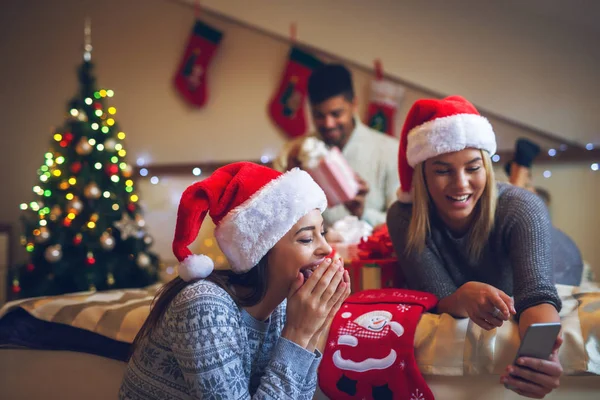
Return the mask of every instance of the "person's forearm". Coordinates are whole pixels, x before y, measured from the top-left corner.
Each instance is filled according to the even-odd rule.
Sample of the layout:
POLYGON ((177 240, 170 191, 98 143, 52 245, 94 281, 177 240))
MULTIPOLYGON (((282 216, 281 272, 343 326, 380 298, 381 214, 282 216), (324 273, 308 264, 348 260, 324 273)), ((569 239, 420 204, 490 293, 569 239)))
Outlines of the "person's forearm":
POLYGON ((439 313, 447 313, 455 317, 463 318, 468 317, 466 310, 460 304, 458 291, 455 291, 454 293, 441 299, 437 305, 437 309, 439 313))
POLYGON ((556 308, 551 304, 547 303, 543 303, 528 308, 521 313, 519 321, 519 333, 522 340, 528 327, 532 324, 537 323, 560 322, 560 318, 556 308))

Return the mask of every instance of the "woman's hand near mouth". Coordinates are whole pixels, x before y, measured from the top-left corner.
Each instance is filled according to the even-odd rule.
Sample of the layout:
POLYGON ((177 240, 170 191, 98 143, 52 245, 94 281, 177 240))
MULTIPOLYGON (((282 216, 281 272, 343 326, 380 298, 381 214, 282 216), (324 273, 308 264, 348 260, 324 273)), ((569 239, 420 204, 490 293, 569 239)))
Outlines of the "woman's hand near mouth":
POLYGON ((311 351, 314 349, 326 321, 331 320, 349 293, 349 281, 347 273, 343 268, 343 264, 339 258, 332 260, 328 258, 317 267, 305 282, 304 273, 299 272, 295 282, 291 286, 288 297, 286 323, 282 332, 282 336, 311 351))

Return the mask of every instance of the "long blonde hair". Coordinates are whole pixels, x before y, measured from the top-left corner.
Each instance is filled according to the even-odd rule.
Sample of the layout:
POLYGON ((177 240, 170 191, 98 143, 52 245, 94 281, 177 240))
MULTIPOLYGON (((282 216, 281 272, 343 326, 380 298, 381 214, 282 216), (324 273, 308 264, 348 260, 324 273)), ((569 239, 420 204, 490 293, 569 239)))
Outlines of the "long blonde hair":
MULTIPOLYGON (((478 261, 487 242, 494 225, 497 197, 496 182, 491 159, 488 153, 482 150, 481 154, 484 168, 486 172, 486 183, 482 195, 474 209, 475 214, 468 240, 468 253, 471 261, 478 261)), ((413 176, 413 195, 412 214, 407 236, 406 253, 414 252, 419 253, 424 250, 427 236, 430 230, 430 216, 435 210, 428 190, 424 172, 424 162, 415 165, 413 176)))

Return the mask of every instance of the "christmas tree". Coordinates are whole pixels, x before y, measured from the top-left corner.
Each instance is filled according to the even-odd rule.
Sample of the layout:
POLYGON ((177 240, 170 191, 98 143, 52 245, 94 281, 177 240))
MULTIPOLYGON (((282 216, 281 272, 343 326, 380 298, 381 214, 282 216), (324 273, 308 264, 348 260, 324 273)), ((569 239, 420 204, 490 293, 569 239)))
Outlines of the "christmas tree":
POLYGON ((12 292, 21 297, 59 294, 80 291, 145 286, 158 280, 158 258, 148 250, 153 240, 146 231, 133 180, 133 169, 125 160, 126 153, 122 142, 125 136, 115 120, 116 109, 105 103, 114 94, 112 90, 97 89, 91 61, 91 45, 87 26, 84 60, 78 70, 79 92, 68 103, 66 120, 61 128, 52 132, 50 148, 46 154, 44 163, 38 170, 39 182, 33 187, 34 201, 21 204, 24 232, 20 240, 29 254, 29 262, 16 268, 12 278, 12 292))

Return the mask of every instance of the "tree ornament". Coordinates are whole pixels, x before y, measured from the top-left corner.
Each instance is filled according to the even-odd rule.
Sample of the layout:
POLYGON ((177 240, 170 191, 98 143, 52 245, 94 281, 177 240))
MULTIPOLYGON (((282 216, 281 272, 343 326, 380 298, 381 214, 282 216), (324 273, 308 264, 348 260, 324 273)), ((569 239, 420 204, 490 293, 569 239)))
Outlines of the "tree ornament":
POLYGON ((112 273, 108 273, 107 276, 107 285, 110 286, 114 285, 115 281, 114 277, 112 273))
POLYGON ((150 257, 145 253, 144 252, 140 252, 137 257, 136 260, 137 265, 143 268, 147 268, 150 265, 151 261, 150 257))
POLYGON ((70 169, 73 174, 79 174, 79 173, 81 170, 82 166, 81 162, 77 161, 76 161, 72 163, 70 169))
POLYGON ((107 232, 104 232, 100 237, 100 243, 103 249, 109 251, 113 249, 115 245, 115 241, 114 237, 107 232))
POLYGON ((137 214, 135 218, 138 226, 141 228, 145 227, 146 223, 142 216, 139 214, 137 214))
POLYGON ((78 246, 79 245, 82 243, 82 235, 81 233, 77 233, 74 237, 73 239, 73 243, 78 246))
POLYGON ((88 118, 86 113, 82 110, 78 110, 78 112, 77 116, 76 116, 78 120, 84 122, 88 121, 88 118))
POLYGON ((77 142, 76 150, 77 154, 82 155, 86 155, 90 154, 93 148, 90 144, 87 138, 88 137, 82 137, 78 143, 77 142))
POLYGON ((146 234, 143 239, 144 243, 148 246, 152 245, 153 241, 152 235, 146 234))
POLYGON ((115 151, 115 147, 117 143, 115 139, 113 138, 109 138, 104 142, 104 146, 105 150, 112 152, 115 151))
POLYGON ((101 196, 101 192, 99 188, 95 182, 90 182, 84 189, 84 194, 87 198, 92 199, 97 199, 101 196))
POLYGON ((87 253, 87 257, 86 261, 88 265, 92 265, 95 264, 96 260, 94 256, 93 251, 92 253, 91 251, 87 253))
POLYGON ((106 170, 107 174, 111 175, 115 175, 118 174, 119 170, 118 166, 115 164, 110 164, 106 166, 106 170))
POLYGON ((127 213, 123 213, 121 220, 114 222, 114 226, 119 230, 122 240, 125 240, 132 236, 136 236, 138 232, 138 227, 136 222, 131 219, 127 213))
POLYGON ((46 227, 40 227, 39 230, 39 234, 35 236, 35 239, 36 243, 40 244, 46 242, 50 237, 51 236, 50 233, 46 227))
POLYGON ((76 214, 80 213, 83 209, 83 204, 80 199, 76 196, 74 196, 72 200, 70 200, 67 204, 67 208, 68 208, 70 212, 72 212, 76 214))
POLYGON ((133 172, 133 169, 131 165, 127 164, 123 170, 122 171, 123 176, 127 178, 131 177, 133 172))
POLYGON ((45 258, 48 262, 53 263, 60 261, 62 258, 63 253, 62 252, 62 246, 59 244, 55 244, 57 245, 52 245, 46 248, 44 255, 45 255, 45 258))

